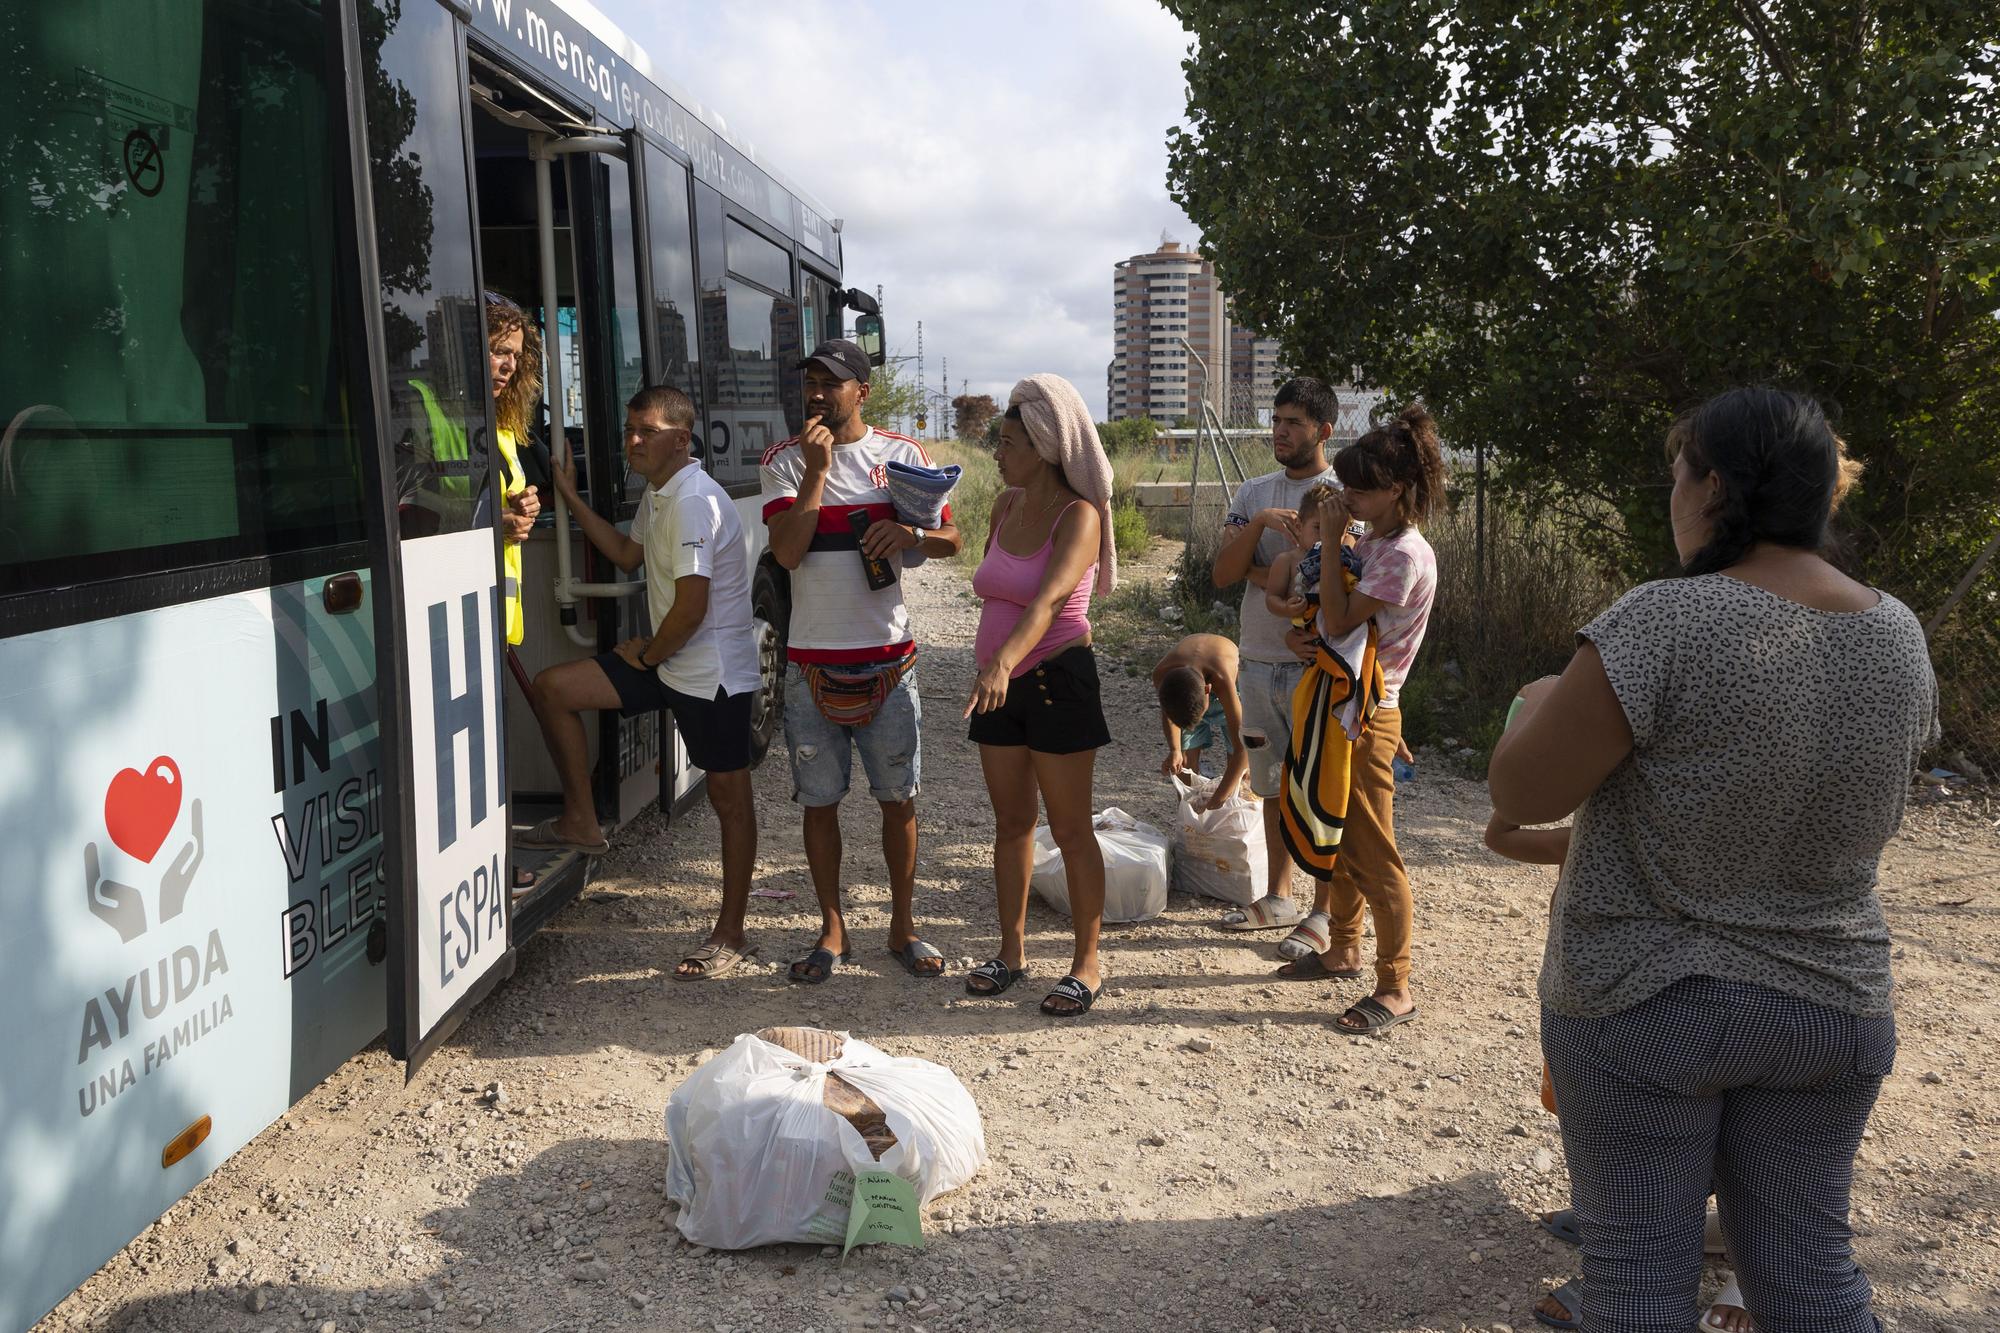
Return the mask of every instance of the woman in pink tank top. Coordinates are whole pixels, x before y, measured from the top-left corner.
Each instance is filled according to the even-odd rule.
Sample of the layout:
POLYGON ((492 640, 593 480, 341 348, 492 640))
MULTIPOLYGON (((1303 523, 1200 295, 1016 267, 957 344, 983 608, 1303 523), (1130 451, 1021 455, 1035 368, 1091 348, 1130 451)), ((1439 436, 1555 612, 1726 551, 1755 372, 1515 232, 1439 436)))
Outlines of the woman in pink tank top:
POLYGON ((1038 807, 1045 803, 1053 839, 1062 854, 1073 921, 1074 949, 1069 971, 1042 1003, 1042 1013, 1062 1019, 1087 1013, 1103 986, 1097 947, 1104 901, 1104 867, 1092 824, 1094 751, 1111 740, 1102 709, 1087 609, 1093 590, 1115 581, 1115 560, 1107 549, 1110 469, 1081 396, 1059 376, 1038 375, 1015 386, 994 455, 1007 490, 996 498, 986 551, 973 583, 983 605, 975 646, 979 672, 966 712, 995 813, 994 861, 1000 932, 999 954, 970 973, 965 986, 972 996, 999 996, 1026 974, 1025 929, 1038 807))

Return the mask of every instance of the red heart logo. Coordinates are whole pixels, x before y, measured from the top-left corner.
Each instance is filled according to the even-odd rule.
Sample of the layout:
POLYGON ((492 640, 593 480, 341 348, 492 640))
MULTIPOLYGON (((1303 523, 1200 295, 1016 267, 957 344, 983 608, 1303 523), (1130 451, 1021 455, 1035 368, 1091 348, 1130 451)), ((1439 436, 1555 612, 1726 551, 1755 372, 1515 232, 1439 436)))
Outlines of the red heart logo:
POLYGON ((182 799, 181 775, 172 758, 157 756, 144 773, 128 768, 120 771, 112 780, 105 798, 105 821, 111 840, 125 853, 149 863, 157 853, 177 819, 182 799))

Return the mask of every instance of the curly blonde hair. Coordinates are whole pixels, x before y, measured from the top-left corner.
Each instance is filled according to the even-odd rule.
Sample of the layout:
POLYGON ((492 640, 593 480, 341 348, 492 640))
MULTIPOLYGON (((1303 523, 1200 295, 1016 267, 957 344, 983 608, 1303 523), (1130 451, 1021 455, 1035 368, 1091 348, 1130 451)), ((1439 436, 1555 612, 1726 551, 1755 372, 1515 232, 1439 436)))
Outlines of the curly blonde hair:
POLYGON ((490 292, 485 295, 486 328, 489 351, 495 342, 518 329, 522 334, 522 347, 513 377, 494 402, 498 428, 512 434, 517 441, 525 442, 542 387, 542 341, 534 323, 521 308, 502 296, 490 292))

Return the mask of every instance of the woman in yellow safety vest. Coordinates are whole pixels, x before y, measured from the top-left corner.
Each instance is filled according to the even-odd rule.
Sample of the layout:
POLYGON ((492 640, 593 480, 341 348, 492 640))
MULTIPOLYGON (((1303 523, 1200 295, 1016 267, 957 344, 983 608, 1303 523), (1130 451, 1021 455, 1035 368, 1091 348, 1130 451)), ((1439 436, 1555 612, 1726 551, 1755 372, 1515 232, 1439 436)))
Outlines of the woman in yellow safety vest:
POLYGON ((525 312, 506 298, 487 292, 485 299, 486 325, 495 408, 501 486, 504 576, 503 583, 508 644, 519 645, 525 636, 521 594, 522 564, 521 548, 541 507, 534 487, 527 485, 518 452, 529 437, 529 423, 542 386, 542 346, 540 336, 525 312))

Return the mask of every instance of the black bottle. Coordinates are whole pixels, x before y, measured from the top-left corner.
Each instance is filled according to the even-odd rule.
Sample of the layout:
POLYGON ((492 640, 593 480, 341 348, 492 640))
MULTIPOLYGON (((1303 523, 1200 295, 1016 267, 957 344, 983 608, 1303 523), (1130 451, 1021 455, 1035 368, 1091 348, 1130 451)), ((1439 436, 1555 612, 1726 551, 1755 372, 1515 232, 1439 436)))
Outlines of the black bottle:
MULTIPOLYGON (((896 582, 896 573, 887 559, 871 558, 864 551, 860 551, 861 558, 868 586, 872 590, 879 590, 889 587, 896 582)), ((848 525, 858 543, 874 522, 864 509, 856 507, 848 513, 848 525)))

